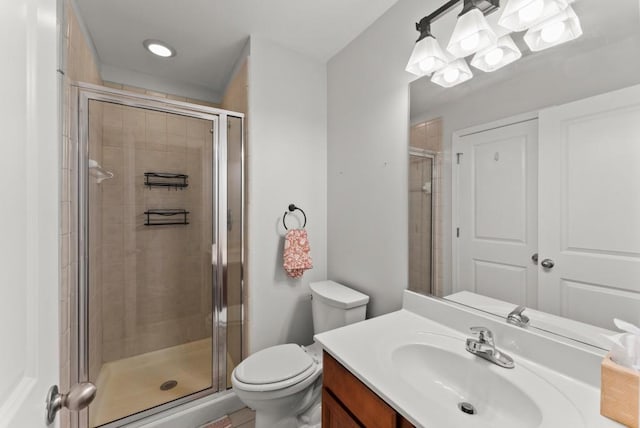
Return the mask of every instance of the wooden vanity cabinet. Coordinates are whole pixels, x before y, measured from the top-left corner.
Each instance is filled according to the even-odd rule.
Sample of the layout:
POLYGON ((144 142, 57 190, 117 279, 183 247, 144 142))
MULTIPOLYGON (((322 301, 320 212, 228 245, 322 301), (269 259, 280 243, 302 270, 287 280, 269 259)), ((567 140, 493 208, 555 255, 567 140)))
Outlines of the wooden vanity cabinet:
POLYGON ((324 351, 323 359, 322 423, 322 428, 350 428, 354 427, 379 428, 409 428, 413 426, 331 356, 324 351))

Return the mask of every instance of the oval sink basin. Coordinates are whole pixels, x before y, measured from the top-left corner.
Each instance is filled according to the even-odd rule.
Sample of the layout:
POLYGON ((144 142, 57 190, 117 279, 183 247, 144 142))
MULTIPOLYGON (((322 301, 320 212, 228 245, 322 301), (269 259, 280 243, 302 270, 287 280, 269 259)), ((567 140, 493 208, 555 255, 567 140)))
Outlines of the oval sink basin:
POLYGON ((546 381, 518 363, 514 369, 502 368, 467 352, 463 340, 438 334, 425 333, 420 335, 421 342, 399 345, 391 350, 391 363, 401 378, 416 390, 434 410, 434 416, 443 420, 437 427, 516 427, 523 428, 568 426, 579 427, 585 425, 573 403, 546 381))

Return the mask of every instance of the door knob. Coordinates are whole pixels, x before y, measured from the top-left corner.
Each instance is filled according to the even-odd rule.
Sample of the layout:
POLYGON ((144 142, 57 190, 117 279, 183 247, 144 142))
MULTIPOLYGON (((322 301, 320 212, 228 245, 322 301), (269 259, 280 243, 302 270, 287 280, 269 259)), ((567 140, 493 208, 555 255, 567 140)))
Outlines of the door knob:
POLYGON ((555 265, 554 261, 550 259, 544 259, 541 263, 542 267, 546 269, 552 269, 555 265))
POLYGON ((57 385, 52 386, 49 390, 47 398, 46 407, 47 413, 46 418, 48 424, 52 424, 58 411, 65 407, 72 411, 79 411, 85 408, 92 402, 95 397, 97 389, 96 386, 88 382, 84 382, 73 385, 67 394, 60 394, 57 385))
POLYGON ((535 264, 536 264, 537 266, 539 257, 538 253, 534 253, 531 257, 531 259, 534 263, 535 264))

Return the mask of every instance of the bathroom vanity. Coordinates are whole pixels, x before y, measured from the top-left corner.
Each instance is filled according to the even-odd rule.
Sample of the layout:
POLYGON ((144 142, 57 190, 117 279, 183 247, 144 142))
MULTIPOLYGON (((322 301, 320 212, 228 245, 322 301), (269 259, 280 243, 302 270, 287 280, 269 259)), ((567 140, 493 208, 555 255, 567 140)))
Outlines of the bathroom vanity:
POLYGON ((360 427, 360 423, 367 427, 386 428, 405 428, 414 426, 352 374, 329 354, 324 351, 323 360, 323 371, 322 410, 323 428, 339 428, 360 427))
POLYGON ((545 427, 621 427, 617 423, 601 416, 599 410, 600 363, 605 351, 540 331, 512 326, 499 317, 485 314, 448 302, 406 291, 402 310, 318 335, 316 339, 324 348, 323 427, 427 427, 446 428, 469 427, 487 428, 514 427, 524 428, 545 427), (513 358, 516 367, 508 369, 466 351, 467 339, 477 339, 469 328, 479 326, 491 331, 495 340, 495 348, 513 358))

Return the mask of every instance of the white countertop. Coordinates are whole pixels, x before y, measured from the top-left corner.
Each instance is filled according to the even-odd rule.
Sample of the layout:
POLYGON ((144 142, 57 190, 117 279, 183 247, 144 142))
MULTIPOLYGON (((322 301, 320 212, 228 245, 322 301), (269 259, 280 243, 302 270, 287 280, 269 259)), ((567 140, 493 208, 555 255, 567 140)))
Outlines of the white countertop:
MULTIPOLYGON (((390 349, 403 341, 410 341, 426 332, 433 332, 460 339, 461 346, 468 335, 406 309, 317 335, 315 339, 337 360, 359 379, 414 425, 427 428, 468 427, 470 420, 463 424, 444 415, 426 401, 418 389, 403 379, 390 363, 390 349)), ((584 361, 561 361, 565 359, 575 360, 580 350, 565 348, 566 344, 552 342, 548 345, 540 346, 542 338, 537 336, 532 340, 540 353, 559 352, 552 360, 557 359, 560 363, 558 367, 550 367, 534 360, 535 356, 520 355, 517 351, 528 352, 527 346, 518 347, 518 341, 512 339, 512 335, 531 334, 527 332, 513 331, 502 333, 502 326, 494 325, 495 321, 478 315, 474 321, 490 327, 496 333, 496 346, 510 354, 516 362, 515 372, 525 370, 536 374, 561 393, 575 406, 581 417, 584 427, 620 427, 621 425, 601 416, 599 412, 600 392, 593 384, 591 373, 582 380, 563 372, 563 367, 577 366, 580 371, 593 370, 599 372, 598 355, 586 355, 584 361), (500 343, 501 336, 509 343, 500 343)), ((466 311, 458 318, 475 317, 466 311)), ((539 426, 553 428, 544 419, 539 426)), ((542 362, 549 362, 549 355, 545 357, 542 362)), ((455 307, 447 309, 455 314, 455 307)), ((507 329, 515 328, 507 325, 507 329)))

